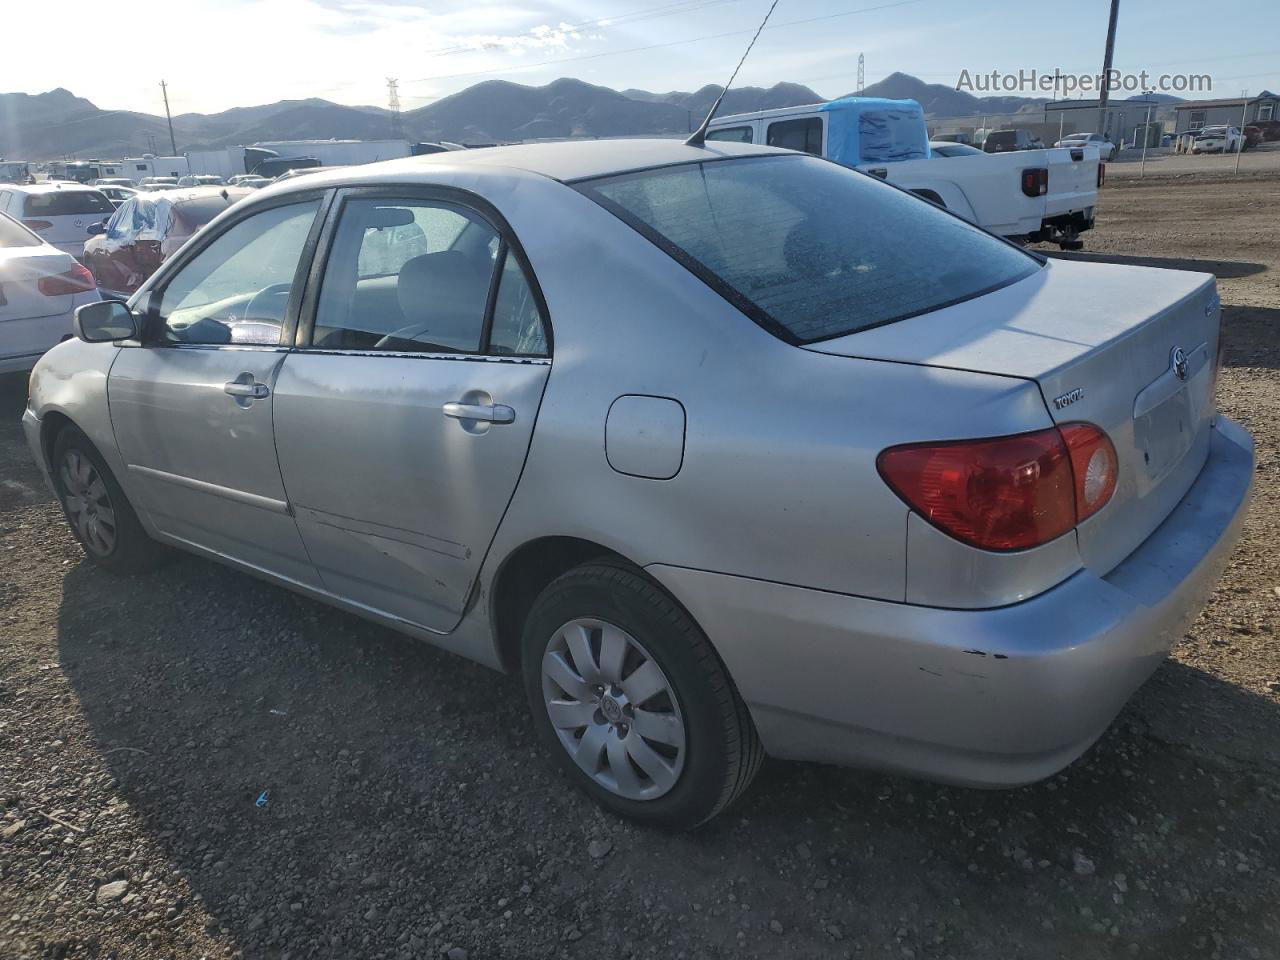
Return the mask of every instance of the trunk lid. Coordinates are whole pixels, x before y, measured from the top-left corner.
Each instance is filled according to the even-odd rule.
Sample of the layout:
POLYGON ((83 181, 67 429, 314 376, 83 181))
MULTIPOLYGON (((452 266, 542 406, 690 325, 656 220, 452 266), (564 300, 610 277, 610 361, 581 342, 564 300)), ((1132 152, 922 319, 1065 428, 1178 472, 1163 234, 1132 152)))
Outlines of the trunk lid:
POLYGON ((1076 528, 1082 562, 1098 575, 1108 572, 1154 531, 1186 492, 1204 464, 1215 407, 1213 394, 1220 311, 1213 275, 1143 267, 1051 260, 1036 274, 990 294, 934 312, 806 347, 819 352, 988 373, 1036 381, 1053 422, 1088 421, 1108 432, 1119 458, 1119 482, 1110 504, 1076 528))
POLYGON ((0 248, 0 321, 11 321, 64 314, 72 307, 73 295, 46 296, 38 288, 40 278, 55 276, 71 269, 76 262, 66 254, 47 247, 27 247, 0 248))

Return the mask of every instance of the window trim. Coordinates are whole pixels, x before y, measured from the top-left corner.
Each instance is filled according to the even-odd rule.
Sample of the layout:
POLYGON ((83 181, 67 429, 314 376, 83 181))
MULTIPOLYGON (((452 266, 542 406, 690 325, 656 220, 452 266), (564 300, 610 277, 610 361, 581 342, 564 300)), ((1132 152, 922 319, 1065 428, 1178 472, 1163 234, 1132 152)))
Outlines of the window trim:
POLYGON ((470 191, 439 185, 396 184, 372 186, 352 185, 337 188, 327 211, 307 277, 291 349, 305 353, 459 360, 483 360, 503 362, 549 362, 554 354, 553 325, 540 284, 523 248, 508 222, 492 204, 470 191), (365 199, 444 203, 463 208, 489 225, 499 237, 499 247, 487 296, 480 349, 478 353, 377 350, 317 347, 311 343, 322 281, 326 271, 343 209, 348 201, 365 199), (496 355, 487 351, 502 269, 504 252, 514 254, 531 290, 542 321, 546 345, 546 354, 496 355))
POLYGON ((189 348, 281 351, 287 348, 294 338, 304 291, 303 287, 323 224, 333 200, 334 189, 317 189, 279 195, 237 211, 233 205, 200 230, 196 239, 185 246, 159 268, 128 302, 132 310, 144 303, 141 345, 150 348, 189 348), (295 272, 280 339, 277 344, 191 344, 164 340, 158 336, 159 309, 168 286, 180 271, 226 233, 251 217, 269 210, 318 201, 313 221, 303 246, 295 272), (214 224, 218 225, 212 230, 207 229, 214 224))
MULTIPOLYGON (((805 152, 793 151, 789 154, 765 154, 687 161, 575 181, 571 186, 599 205, 661 250, 764 330, 791 346, 804 347, 845 337, 940 310, 982 297, 1027 278, 1030 274, 999 283, 967 295, 923 309, 896 316, 850 331, 807 340, 797 337, 792 331, 698 260, 625 209, 595 189, 594 184, 602 182, 614 182, 681 167, 728 161, 744 163, 769 160, 795 162, 799 157, 826 164, 835 162, 805 152)), ((967 226, 1007 245, 1043 268, 1049 257, 1026 249, 1009 239, 977 225, 944 206, 939 206, 903 187, 857 169, 836 165, 908 196, 914 200, 927 202, 939 212, 957 219, 967 226)))
POLYGON ((754 139, 755 131, 753 122, 746 122, 714 127, 708 130, 707 139, 716 142, 730 142, 743 143, 749 145, 754 145, 754 139), (745 140, 736 141, 713 137, 712 134, 738 130, 746 130, 749 137, 745 140))

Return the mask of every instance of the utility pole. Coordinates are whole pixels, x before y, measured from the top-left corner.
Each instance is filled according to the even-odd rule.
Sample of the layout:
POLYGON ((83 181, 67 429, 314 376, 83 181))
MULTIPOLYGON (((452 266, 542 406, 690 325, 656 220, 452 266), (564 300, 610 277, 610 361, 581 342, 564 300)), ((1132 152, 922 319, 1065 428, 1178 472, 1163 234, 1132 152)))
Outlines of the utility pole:
MULTIPOLYGON (((1140 166, 1140 179, 1145 177, 1145 163, 1151 131, 1152 114, 1153 104, 1149 102, 1148 106, 1146 122, 1143 129, 1143 135, 1142 156, 1140 166)), ((1143 95, 1149 98, 1155 91, 1148 92, 1144 90, 1143 95)))
POLYGON ((164 100, 165 109, 171 143, 172 152, 171 156, 177 156, 176 141, 174 133, 167 94, 167 84, 163 79, 160 83, 164 100))
POLYGON ((391 133, 392 139, 399 139, 402 135, 402 130, 400 108, 400 103, 398 95, 398 79, 392 78, 387 78, 388 98, 388 108, 391 113, 391 133))
POLYGON ((1247 123, 1247 112, 1249 103, 1248 92, 1246 88, 1241 92, 1245 102, 1242 111, 1242 119, 1237 142, 1236 158, 1235 163, 1234 172, 1238 174, 1241 154, 1243 148, 1245 135, 1244 128, 1247 123))
POLYGON ((1112 67, 1115 37, 1117 25, 1119 5, 1119 0, 1111 0, 1109 20, 1102 72, 1102 85, 1099 98, 1100 104, 1100 110, 1098 128, 1098 133, 1107 134, 1107 108, 1109 96, 1109 77, 1112 67))
POLYGON ((857 84, 856 88, 858 96, 863 96, 865 83, 865 56, 861 52, 858 59, 857 74, 857 84))

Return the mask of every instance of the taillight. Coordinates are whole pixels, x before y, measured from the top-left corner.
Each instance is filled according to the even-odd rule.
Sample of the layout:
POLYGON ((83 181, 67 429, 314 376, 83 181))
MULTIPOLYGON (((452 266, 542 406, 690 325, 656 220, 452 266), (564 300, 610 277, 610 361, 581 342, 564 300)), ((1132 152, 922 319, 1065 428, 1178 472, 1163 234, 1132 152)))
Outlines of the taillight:
POLYGON ((1098 167, 1097 182, 1097 186, 1100 187, 1104 184, 1105 178, 1105 163, 1100 161, 1098 167))
POLYGON ((1044 195, 1048 192, 1048 182, 1049 172, 1047 168, 1030 168, 1022 170, 1021 181, 1022 192, 1029 197, 1036 197, 1044 195))
POLYGON ((52 228, 53 224, 49 221, 37 219, 22 219, 22 224, 32 231, 38 232, 52 228))
POLYGON ((1003 551, 1027 549, 1057 538, 1105 505, 1114 492, 1119 467, 1114 448, 1104 432, 1090 424, 1074 423, 1030 433, 987 439, 911 444, 886 449, 877 458, 878 472, 895 493, 931 523, 962 542, 985 549, 1003 551))
POLYGON ((46 296, 61 296, 87 292, 96 288, 96 281, 91 272, 84 266, 78 263, 63 273, 39 278, 37 285, 40 293, 46 296))

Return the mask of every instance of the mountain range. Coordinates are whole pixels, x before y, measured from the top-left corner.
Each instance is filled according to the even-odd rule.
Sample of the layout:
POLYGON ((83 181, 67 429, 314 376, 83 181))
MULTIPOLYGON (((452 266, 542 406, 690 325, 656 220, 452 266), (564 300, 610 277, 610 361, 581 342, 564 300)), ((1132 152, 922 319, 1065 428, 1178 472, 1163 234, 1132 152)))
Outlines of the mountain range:
MULTIPOLYGON (((541 138, 676 135, 688 132, 700 122, 722 89, 710 84, 695 91, 658 93, 635 89, 619 91, 564 77, 539 87, 491 79, 400 115, 401 136, 411 140, 447 140, 473 144, 541 138)), ((66 157, 119 157, 169 152, 169 128, 164 117, 139 112, 102 109, 62 88, 40 94, 0 93, 0 158, 39 160, 66 157)), ((173 135, 179 151, 273 140, 310 139, 378 139, 391 137, 393 118, 388 110, 374 106, 346 106, 315 98, 231 109, 213 114, 186 113, 172 117, 173 135)), ((863 96, 917 99, 931 118, 1035 111, 1045 99, 1008 96, 979 97, 939 84, 928 84, 908 74, 895 73, 864 89, 863 96)), ((768 88, 744 87, 730 89, 718 113, 726 114, 815 103, 825 99, 807 86, 783 82, 768 88)))

